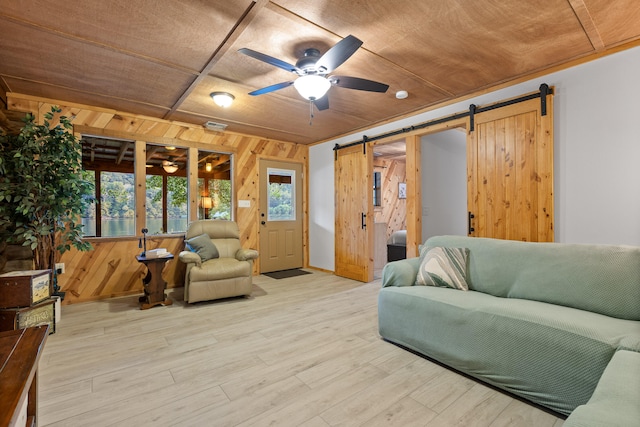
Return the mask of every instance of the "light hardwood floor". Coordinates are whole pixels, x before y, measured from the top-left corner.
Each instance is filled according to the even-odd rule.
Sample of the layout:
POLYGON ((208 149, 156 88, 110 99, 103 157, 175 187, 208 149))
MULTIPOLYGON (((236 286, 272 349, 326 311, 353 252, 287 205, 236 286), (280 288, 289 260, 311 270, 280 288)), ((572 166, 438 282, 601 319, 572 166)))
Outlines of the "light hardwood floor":
POLYGON ((409 426, 513 426, 560 427, 563 420, 381 340, 377 332, 377 297, 380 281, 364 284, 316 271, 309 275, 277 280, 262 276, 254 277, 253 297, 184 305, 180 289, 168 291, 175 303, 170 306, 139 310, 136 296, 68 306, 64 306, 57 332, 49 337, 40 363, 39 426, 248 426, 259 425, 288 426, 378 425, 409 426))

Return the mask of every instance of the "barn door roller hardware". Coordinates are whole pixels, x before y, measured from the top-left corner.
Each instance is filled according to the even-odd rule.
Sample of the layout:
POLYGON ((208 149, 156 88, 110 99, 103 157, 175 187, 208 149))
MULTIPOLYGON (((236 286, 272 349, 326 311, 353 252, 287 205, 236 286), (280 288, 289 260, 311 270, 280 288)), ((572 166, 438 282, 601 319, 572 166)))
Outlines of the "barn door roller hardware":
MULTIPOLYGON (((546 83, 540 85, 538 92, 490 105, 485 107, 481 107, 471 104, 468 111, 437 119, 382 134, 372 137, 363 136, 362 140, 349 143, 342 145, 336 143, 333 149, 336 153, 335 157, 337 161, 337 150, 350 147, 361 144, 366 145, 367 143, 399 135, 454 120, 466 117, 470 117, 470 127, 469 131, 474 131, 474 116, 476 114, 515 104, 537 98, 541 98, 541 115, 546 117, 547 111, 547 95, 553 94, 553 89, 549 87, 546 83)), ((362 148, 364 149, 366 154, 366 148, 362 148)))

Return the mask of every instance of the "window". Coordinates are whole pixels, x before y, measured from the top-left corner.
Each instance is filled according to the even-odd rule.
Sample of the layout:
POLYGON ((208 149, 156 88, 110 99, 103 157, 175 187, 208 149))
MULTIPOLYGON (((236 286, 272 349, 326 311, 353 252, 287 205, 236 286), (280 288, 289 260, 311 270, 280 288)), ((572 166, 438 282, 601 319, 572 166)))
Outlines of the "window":
POLYGON ((95 192, 96 172, 91 170, 82 170, 83 180, 94 183, 94 193, 83 198, 84 202, 83 214, 81 219, 83 227, 84 236, 96 236, 96 207, 97 205, 95 197, 95 192))
POLYGON ((94 183, 95 193, 95 202, 86 204, 82 220, 85 236, 111 237, 135 235, 134 163, 134 141, 108 139, 110 138, 82 137, 83 176, 94 183))
MULTIPOLYGON (((90 201, 91 197, 87 197, 82 220, 85 237, 111 237, 140 235, 141 227, 140 214, 136 225, 136 215, 135 143, 131 140, 120 140, 106 137, 82 136, 83 176, 95 185, 95 202, 90 201)), ((144 183, 146 188, 144 222, 149 234, 182 233, 186 231, 189 220, 189 176, 188 172, 189 158, 189 148, 147 143, 144 157, 138 161, 144 162, 146 169, 144 183)), ((231 154, 199 150, 197 180, 197 218, 232 219, 232 201, 231 154)))
POLYGON ((268 180, 269 185, 268 190, 268 221, 292 221, 296 220, 295 198, 295 170, 283 170, 271 168, 267 168, 268 180))
POLYGON ((146 152, 146 227, 150 234, 177 233, 186 231, 188 222, 188 187, 187 176, 188 150, 184 148, 147 144, 146 152))
POLYGON ((229 154, 205 151, 199 150, 198 155, 198 219, 231 219, 232 205, 231 164, 231 158, 229 154))
POLYGON ((108 172, 100 172, 100 184, 101 194, 100 198, 101 226, 101 235, 110 237, 135 235, 135 211, 134 188, 134 173, 108 172))
POLYGON ((381 172, 375 171, 374 170, 373 189, 373 203, 375 207, 379 207, 382 205, 381 202, 381 172))

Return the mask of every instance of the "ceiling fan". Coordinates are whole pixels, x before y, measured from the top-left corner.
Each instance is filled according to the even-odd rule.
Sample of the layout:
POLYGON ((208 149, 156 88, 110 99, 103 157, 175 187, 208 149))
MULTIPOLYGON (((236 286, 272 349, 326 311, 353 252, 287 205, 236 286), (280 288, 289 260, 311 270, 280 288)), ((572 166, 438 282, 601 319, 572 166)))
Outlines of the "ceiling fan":
POLYGON ((321 56, 319 50, 312 48, 306 49, 303 56, 294 65, 262 53, 246 48, 241 48, 238 52, 280 68, 298 75, 297 79, 272 85, 249 93, 253 96, 261 95, 294 85, 302 97, 312 102, 320 110, 329 109, 329 103, 327 93, 331 86, 335 86, 350 89, 382 93, 386 92, 389 86, 385 84, 361 78, 344 76, 328 75, 352 56, 364 42, 350 35, 337 43, 321 56))

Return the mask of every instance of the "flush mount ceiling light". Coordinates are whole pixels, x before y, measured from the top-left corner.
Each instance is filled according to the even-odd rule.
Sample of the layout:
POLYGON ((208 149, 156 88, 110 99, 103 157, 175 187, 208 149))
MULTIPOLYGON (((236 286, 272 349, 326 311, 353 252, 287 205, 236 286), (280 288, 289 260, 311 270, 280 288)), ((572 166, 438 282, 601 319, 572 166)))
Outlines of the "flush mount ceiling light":
POLYGON ((305 75, 296 79, 293 84, 296 89, 302 97, 308 100, 313 101, 317 100, 323 97, 331 87, 331 83, 329 79, 319 75, 305 75))
POLYGON ((395 97, 398 99, 406 99, 408 96, 408 92, 404 90, 400 90, 396 92, 395 97))
POLYGON ((229 107, 233 102, 235 98, 232 94, 225 92, 212 92, 210 95, 215 103, 219 106, 225 108, 229 107))
POLYGON ((176 172, 179 168, 177 164, 173 162, 167 160, 163 160, 162 162, 162 166, 165 171, 170 174, 172 174, 176 172))

